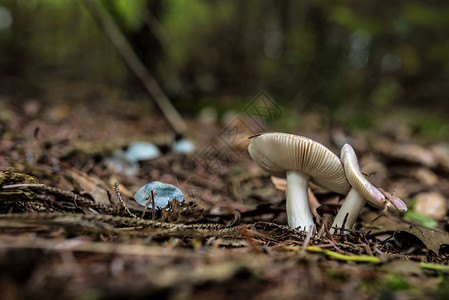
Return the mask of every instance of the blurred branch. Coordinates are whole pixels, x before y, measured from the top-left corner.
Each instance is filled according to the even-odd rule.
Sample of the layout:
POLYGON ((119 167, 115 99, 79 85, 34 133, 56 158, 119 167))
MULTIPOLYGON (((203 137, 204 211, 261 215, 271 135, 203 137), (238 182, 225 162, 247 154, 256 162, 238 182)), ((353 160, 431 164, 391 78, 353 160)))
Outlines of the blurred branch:
POLYGON ((117 26, 109 14, 98 1, 92 0, 83 0, 86 7, 90 12, 92 16, 108 37, 127 65, 138 78, 144 86, 146 90, 160 109, 177 136, 182 136, 187 131, 187 126, 180 115, 170 101, 156 80, 143 64, 131 46, 117 26))

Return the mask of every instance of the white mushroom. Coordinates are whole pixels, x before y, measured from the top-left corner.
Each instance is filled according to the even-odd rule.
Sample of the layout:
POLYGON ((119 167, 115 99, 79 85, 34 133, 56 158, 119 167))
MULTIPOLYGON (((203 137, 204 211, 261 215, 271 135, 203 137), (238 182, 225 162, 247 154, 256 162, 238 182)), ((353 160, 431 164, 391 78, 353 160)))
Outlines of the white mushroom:
POLYGON ((289 226, 295 228, 300 226, 302 230, 309 232, 313 230, 314 223, 308 202, 307 188, 309 180, 322 187, 341 194, 346 194, 350 187, 345 175, 340 159, 326 147, 319 143, 305 137, 283 133, 267 133, 257 136, 252 139, 248 148, 249 153, 252 158, 262 169, 271 174, 278 177, 286 177, 287 181, 287 192, 286 207, 289 226))
MULTIPOLYGON (((333 222, 331 232, 335 234, 337 228, 342 228, 351 229, 366 202, 377 208, 384 208, 386 204, 390 210, 402 212, 407 211, 407 206, 402 200, 397 197, 388 194, 392 205, 388 205, 389 201, 386 200, 384 194, 370 183, 362 173, 360 169, 356 155, 353 149, 349 144, 345 144, 342 148, 341 153, 341 158, 347 179, 351 185, 351 189, 333 222)), ((348 230, 343 233, 347 234, 348 230)))

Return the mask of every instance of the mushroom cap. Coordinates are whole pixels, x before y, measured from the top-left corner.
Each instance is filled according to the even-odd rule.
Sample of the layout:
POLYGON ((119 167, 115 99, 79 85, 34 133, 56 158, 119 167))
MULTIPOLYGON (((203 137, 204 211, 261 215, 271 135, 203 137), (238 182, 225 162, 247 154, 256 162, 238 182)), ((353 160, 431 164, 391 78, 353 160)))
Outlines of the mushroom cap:
POLYGON ((194 144, 190 141, 186 139, 181 139, 177 141, 172 145, 172 147, 173 151, 180 154, 189 154, 193 152, 194 152, 195 148, 194 144))
POLYGON ((349 191, 350 187, 345 175, 341 161, 337 155, 336 155, 323 145, 306 137, 283 133, 265 133, 253 138, 248 146, 248 150, 251 157, 262 169, 271 174, 278 177, 286 177, 286 172, 290 170, 296 170, 307 174, 311 177, 310 181, 322 187, 341 194, 345 194, 349 191))
POLYGON ((145 142, 136 142, 130 145, 125 153, 125 157, 128 161, 133 162, 152 159, 156 158, 161 155, 160 151, 158 147, 151 143, 145 142))
POLYGON ((158 181, 155 181, 148 183, 143 186, 135 193, 134 198, 136 202, 143 206, 146 206, 152 191, 156 191, 154 198, 155 206, 158 207, 163 208, 167 205, 169 201, 173 200, 175 197, 179 201, 184 200, 184 196, 181 190, 175 186, 170 184, 163 183, 158 181))
MULTIPOLYGON (((359 192, 367 201, 372 206, 379 208, 383 208, 387 203, 384 194, 377 188, 368 181, 365 176, 361 173, 357 157, 353 149, 349 144, 345 144, 342 148, 341 153, 341 158, 344 168, 347 179, 353 188, 359 192)), ((392 209, 398 211, 402 212, 407 211, 407 207, 405 203, 399 198, 390 194, 389 193, 389 198, 393 205, 392 209)))

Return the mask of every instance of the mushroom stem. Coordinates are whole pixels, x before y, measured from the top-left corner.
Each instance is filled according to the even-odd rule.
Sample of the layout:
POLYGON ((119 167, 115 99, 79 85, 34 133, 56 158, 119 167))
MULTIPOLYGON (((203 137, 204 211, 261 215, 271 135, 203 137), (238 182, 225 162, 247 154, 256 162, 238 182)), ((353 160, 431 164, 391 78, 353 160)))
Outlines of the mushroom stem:
POLYGON ((287 212, 288 223, 290 227, 295 228, 301 225, 301 230, 308 232, 312 231, 314 224, 312 215, 309 207, 308 200, 308 184, 310 176, 302 172, 290 170, 286 172, 287 186, 286 208, 287 212))
MULTIPOLYGON (((351 188, 343 204, 333 222, 331 228, 330 232, 333 234, 339 231, 341 229, 336 229, 333 227, 342 228, 344 224, 344 229, 351 229, 364 206, 366 202, 366 200, 358 191, 353 188, 351 188), (346 222, 344 221, 346 217, 346 222)), ((344 234, 348 234, 350 231, 344 231, 344 234)))

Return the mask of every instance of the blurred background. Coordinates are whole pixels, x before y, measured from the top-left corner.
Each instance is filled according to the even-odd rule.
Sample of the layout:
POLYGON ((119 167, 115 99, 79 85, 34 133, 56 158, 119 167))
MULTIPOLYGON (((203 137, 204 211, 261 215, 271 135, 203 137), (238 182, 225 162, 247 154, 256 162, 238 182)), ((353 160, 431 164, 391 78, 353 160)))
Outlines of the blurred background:
MULTIPOLYGON (((286 111, 278 126, 287 130, 309 121, 308 114, 319 116, 316 122, 327 127, 336 124, 350 128, 363 128, 381 125, 387 116, 399 122, 406 119, 413 130, 441 138, 447 136, 449 129, 446 121, 449 107, 449 4, 445 1, 395 1, 387 4, 379 1, 278 1, 249 1, 114 0, 98 1, 114 20, 142 61, 181 113, 194 118, 204 107, 214 107, 220 115, 230 109, 241 110, 263 89, 286 111)), ((146 97, 143 89, 95 21, 85 2, 72 0, 1 0, 0 5, 0 94, 12 96, 15 102, 24 99, 54 99, 62 101, 90 101, 101 98, 118 98, 133 102, 146 97)))

